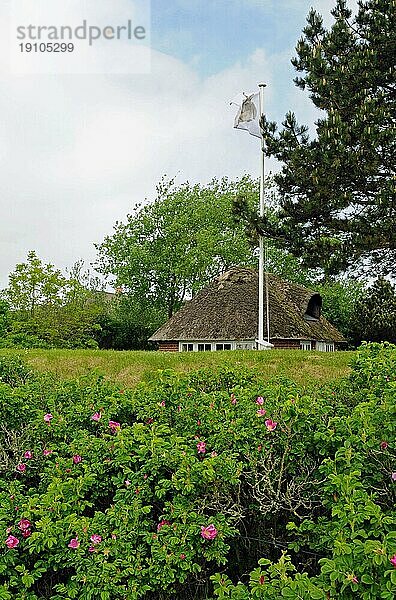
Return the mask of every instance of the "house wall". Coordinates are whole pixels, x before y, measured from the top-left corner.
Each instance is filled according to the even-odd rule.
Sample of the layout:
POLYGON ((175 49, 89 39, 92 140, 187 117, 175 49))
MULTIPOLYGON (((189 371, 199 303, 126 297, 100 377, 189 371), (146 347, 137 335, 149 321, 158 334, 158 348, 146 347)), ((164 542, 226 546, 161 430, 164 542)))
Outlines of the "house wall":
POLYGON ((159 351, 172 352, 178 352, 179 350, 179 343, 176 341, 161 341, 163 342, 159 342, 159 351))
MULTIPOLYGON (((275 349, 294 349, 298 350, 301 348, 300 344, 300 340, 292 339, 270 339, 271 343, 273 344, 275 349)), ((170 352, 177 352, 181 351, 181 342, 175 341, 163 341, 159 343, 159 351, 170 352)), ((317 343, 319 342, 312 341, 312 350, 325 350, 317 343)), ((337 343, 336 342, 334 350, 342 350, 344 345, 337 343)), ((232 349, 237 348, 237 345, 242 343, 240 342, 231 341, 232 349)), ((244 344, 250 344, 254 345, 251 340, 247 340, 241 344, 244 344)), ((194 351, 197 351, 197 346, 198 342, 189 342, 194 344, 194 351)), ((212 350, 215 350, 216 342, 212 342, 212 350)))
MULTIPOLYGON (((270 339, 271 343, 273 344, 275 349, 301 349, 301 340, 291 339, 270 339)), ((333 342, 319 342, 311 339, 311 350, 323 351, 334 351, 340 349, 340 345, 333 342)))
POLYGON ((256 345, 254 340, 189 340, 187 341, 179 341, 179 352, 188 351, 207 351, 230 350, 242 350, 255 349, 256 345))
POLYGON ((291 339, 271 339, 270 341, 274 346, 275 349, 300 349, 300 342, 299 340, 291 339))

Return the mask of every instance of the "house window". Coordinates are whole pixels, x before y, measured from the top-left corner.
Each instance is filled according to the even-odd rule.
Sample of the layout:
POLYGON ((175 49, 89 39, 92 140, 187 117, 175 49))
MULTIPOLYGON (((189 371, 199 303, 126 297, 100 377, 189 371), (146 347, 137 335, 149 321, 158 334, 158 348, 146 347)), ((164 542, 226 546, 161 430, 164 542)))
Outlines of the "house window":
POLYGON ((304 340, 300 342, 300 348, 303 350, 311 350, 312 348, 312 344, 310 340, 304 340))
POLYGON ((231 343, 217 343, 216 346, 216 351, 231 350, 232 348, 232 347, 231 343))
POLYGON ((318 351, 327 352, 333 352, 334 350, 334 343, 332 342, 317 342, 316 344, 316 348, 318 351))
POLYGON ((235 349, 238 350, 253 350, 254 348, 253 344, 248 342, 249 343, 238 342, 237 344, 236 342, 235 349))
POLYGON ((198 343, 197 347, 199 352, 206 351, 211 351, 212 348, 210 343, 198 343))
POLYGON ((182 346, 182 352, 190 352, 194 351, 194 345, 190 343, 183 343, 182 346))

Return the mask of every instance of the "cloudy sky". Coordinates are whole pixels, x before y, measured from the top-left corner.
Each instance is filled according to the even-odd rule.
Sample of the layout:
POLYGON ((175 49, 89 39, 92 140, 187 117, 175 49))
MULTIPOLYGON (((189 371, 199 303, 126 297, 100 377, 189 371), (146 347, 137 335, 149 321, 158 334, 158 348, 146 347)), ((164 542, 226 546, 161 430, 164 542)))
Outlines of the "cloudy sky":
MULTIPOLYGON (((90 74, 12 75, 4 59, 0 66, 0 288, 6 286, 8 273, 33 248, 45 262, 51 262, 63 270, 82 257, 88 264, 95 259, 94 243, 100 242, 118 220, 123 220, 134 204, 153 197, 156 184, 164 174, 177 177, 179 181, 208 181, 215 176, 240 177, 245 171, 258 176, 258 140, 232 128, 234 110, 228 103, 238 92, 254 90, 259 81, 266 81, 266 110, 271 119, 280 120, 288 109, 294 109, 300 121, 312 124, 316 117, 308 98, 292 84, 293 72, 290 61, 310 7, 315 6, 329 24, 332 0, 153 0, 151 4, 151 72, 146 74, 90 74)), ((123 14, 128 3, 132 6, 133 0, 95 0, 95 9, 122 4, 123 14)), ((19 0, 4 0, 3 7, 19 0)), ((65 7, 74 0, 62 0, 65 7)))

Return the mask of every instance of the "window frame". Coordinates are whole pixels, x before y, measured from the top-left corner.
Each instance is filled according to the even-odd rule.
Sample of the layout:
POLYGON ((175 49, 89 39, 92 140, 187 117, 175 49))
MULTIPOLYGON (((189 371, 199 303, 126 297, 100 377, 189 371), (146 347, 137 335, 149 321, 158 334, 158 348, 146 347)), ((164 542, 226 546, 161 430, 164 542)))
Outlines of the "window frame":
POLYGON ((181 347, 180 351, 183 352, 194 352, 194 343, 184 342, 182 344, 181 342, 181 347))
POLYGON ((333 342, 323 341, 320 341, 316 342, 316 349, 317 351, 326 352, 334 352, 335 350, 335 343, 333 342))
POLYGON ((212 351, 212 344, 210 343, 200 342, 198 343, 197 344, 197 352, 205 352, 212 351), (203 348, 200 348, 200 346, 203 346, 203 348))
POLYGON ((310 340, 300 340, 300 349, 304 351, 311 351, 312 349, 312 341, 310 340))

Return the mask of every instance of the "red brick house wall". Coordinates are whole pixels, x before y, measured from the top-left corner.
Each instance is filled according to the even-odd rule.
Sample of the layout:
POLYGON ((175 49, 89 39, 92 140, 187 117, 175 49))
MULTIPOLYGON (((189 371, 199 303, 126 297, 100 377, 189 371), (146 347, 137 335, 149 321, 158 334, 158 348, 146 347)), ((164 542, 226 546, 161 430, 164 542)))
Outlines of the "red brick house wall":
POLYGON ((179 343, 176 341, 162 341, 160 342, 159 343, 159 351, 176 352, 180 351, 179 350, 179 343))
POLYGON ((271 339, 270 341, 274 346, 275 349, 300 349, 300 342, 299 340, 291 339, 271 339))

